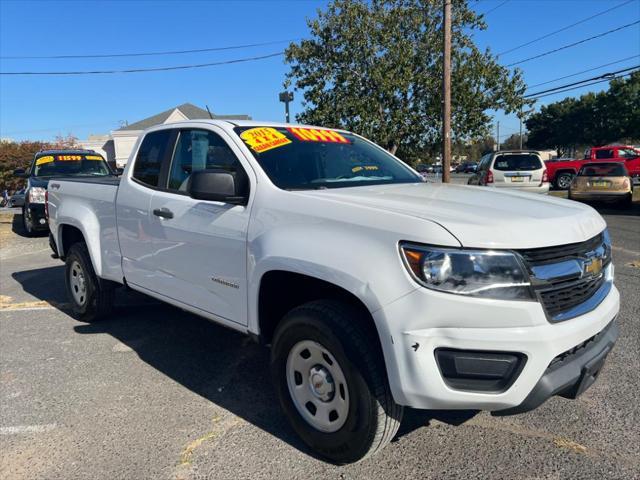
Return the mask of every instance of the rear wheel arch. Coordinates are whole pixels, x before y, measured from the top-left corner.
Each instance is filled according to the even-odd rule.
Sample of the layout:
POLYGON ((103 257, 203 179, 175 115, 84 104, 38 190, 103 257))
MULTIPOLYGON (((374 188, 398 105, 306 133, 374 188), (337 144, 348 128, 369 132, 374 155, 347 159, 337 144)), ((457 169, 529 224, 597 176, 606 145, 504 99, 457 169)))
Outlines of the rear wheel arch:
POLYGON ((77 227, 72 225, 64 224, 59 227, 59 237, 60 245, 58 245, 59 253, 62 259, 68 253, 71 248, 73 244, 81 242, 86 242, 83 232, 77 227))

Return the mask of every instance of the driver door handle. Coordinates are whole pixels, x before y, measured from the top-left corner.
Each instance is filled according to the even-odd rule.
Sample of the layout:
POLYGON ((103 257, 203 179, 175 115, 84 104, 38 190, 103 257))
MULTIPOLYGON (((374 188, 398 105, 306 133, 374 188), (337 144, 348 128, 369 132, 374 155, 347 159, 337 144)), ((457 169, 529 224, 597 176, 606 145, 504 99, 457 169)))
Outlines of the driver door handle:
POLYGON ((166 208, 161 208, 159 209, 155 209, 153 210, 153 214, 159 217, 165 218, 166 219, 170 219, 174 217, 173 212, 166 208))

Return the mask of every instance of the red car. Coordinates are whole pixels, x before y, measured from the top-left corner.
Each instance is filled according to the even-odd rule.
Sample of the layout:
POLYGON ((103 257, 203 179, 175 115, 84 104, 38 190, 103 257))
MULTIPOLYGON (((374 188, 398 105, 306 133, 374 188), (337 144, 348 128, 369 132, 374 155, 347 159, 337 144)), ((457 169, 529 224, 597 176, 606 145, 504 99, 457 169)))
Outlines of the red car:
POLYGON ((640 150, 630 146, 611 146, 595 147, 587 149, 583 159, 579 160, 573 159, 563 159, 549 160, 545 162, 549 181, 553 183, 557 188, 564 190, 568 189, 573 178, 584 164, 595 161, 617 161, 624 162, 634 184, 640 183, 640 150))

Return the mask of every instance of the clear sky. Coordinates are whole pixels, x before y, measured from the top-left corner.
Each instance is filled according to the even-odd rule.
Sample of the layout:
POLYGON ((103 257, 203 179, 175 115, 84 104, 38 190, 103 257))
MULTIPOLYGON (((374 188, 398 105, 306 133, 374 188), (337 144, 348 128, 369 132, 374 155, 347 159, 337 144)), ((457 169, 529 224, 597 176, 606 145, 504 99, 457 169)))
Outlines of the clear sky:
MULTIPOLYGON (((295 39, 309 35, 305 20, 325 5, 326 1, 140 1, 136 2, 52 1, 39 2, 0 0, 0 57, 103 54, 198 49, 295 39)), ((208 107, 217 114, 242 113, 263 120, 284 120, 283 105, 277 100, 287 68, 280 56, 253 62, 179 71, 109 75, 12 77, 0 76, 0 137, 16 139, 52 139, 55 135, 71 133, 84 140, 90 133, 107 133, 125 120, 130 123, 186 102, 208 107)), ((627 0, 483 0, 471 3, 478 12, 493 11, 487 15, 488 30, 476 33, 477 44, 501 52, 620 4, 627 0)), ((531 92, 640 64, 640 24, 557 53, 521 65, 529 86, 632 56, 636 57, 614 65, 539 87, 531 92)), ((287 44, 283 42, 255 48, 167 56, 85 59, 0 59, 0 71, 56 71, 153 67, 215 62, 270 54, 281 51, 287 44)), ((640 19, 640 0, 635 1, 546 39, 500 57, 501 63, 508 64, 632 22, 640 19)), ((496 119, 501 120, 501 137, 518 131, 518 120, 497 112, 496 119)), ((556 101, 566 96, 606 88, 606 83, 544 98, 544 102, 556 101)), ((297 98, 291 108, 294 114, 301 109, 297 98)))

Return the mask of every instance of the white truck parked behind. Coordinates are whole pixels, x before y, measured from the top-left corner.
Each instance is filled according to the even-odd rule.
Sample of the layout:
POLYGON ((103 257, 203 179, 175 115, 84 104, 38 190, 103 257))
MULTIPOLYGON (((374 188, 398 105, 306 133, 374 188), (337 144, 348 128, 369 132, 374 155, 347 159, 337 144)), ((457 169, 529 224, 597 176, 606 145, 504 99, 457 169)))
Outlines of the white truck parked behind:
POLYGON ((141 135, 121 178, 50 181, 48 201, 49 221, 58 255, 66 262, 66 287, 76 317, 87 322, 108 315, 116 287, 123 285, 247 334, 271 347, 271 372, 281 405, 297 434, 322 456, 338 464, 357 461, 381 449, 396 433, 405 406, 422 409, 479 409, 505 415, 532 410, 554 394, 574 399, 593 383, 616 340, 619 294, 613 283, 610 240, 603 219, 590 207, 570 201, 501 189, 423 183, 420 175, 383 149, 357 135, 345 131, 285 124, 204 120, 157 126, 141 135))

